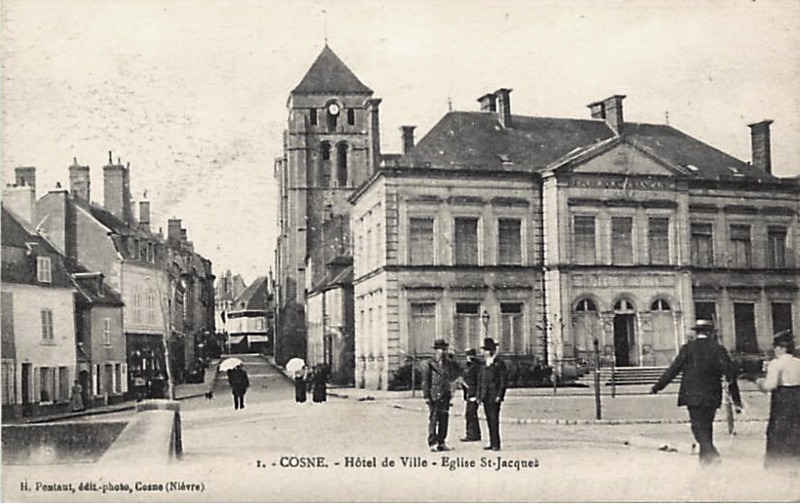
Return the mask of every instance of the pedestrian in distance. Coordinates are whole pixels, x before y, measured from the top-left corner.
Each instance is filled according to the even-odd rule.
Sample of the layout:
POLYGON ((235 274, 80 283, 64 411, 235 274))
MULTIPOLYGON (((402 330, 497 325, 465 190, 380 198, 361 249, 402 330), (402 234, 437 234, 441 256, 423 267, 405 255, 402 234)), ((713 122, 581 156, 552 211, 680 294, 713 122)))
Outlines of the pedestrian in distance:
POLYGON ((465 404, 466 434, 460 441, 465 442, 481 441, 481 432, 478 417, 478 380, 480 372, 480 367, 482 363, 478 357, 475 349, 469 349, 466 351, 467 363, 462 383, 465 404))
POLYGON ((245 409, 244 397, 249 386, 249 378, 243 367, 239 366, 228 371, 227 372, 228 379, 234 399, 234 410, 245 409))
POLYGON ((502 402, 506 393, 508 372, 506 364, 501 359, 497 358, 497 343, 491 338, 485 338, 482 348, 484 356, 484 364, 480 366, 479 370, 477 400, 482 403, 487 422, 490 439, 490 445, 483 448, 486 450, 501 451, 501 441, 499 427, 499 417, 502 402))
POLYGON ((713 423, 716 412, 722 401, 722 386, 721 381, 724 376, 729 386, 728 392, 738 412, 741 410, 741 400, 737 383, 735 368, 727 349, 716 341, 714 324, 709 320, 699 319, 693 329, 697 337, 683 345, 674 361, 651 388, 651 393, 655 394, 666 387, 679 373, 683 372, 678 397, 678 406, 687 406, 693 435, 699 446, 699 459, 702 464, 713 464, 720 462, 720 456, 713 442, 713 423))
POLYGON ((308 369, 305 365, 301 369, 295 372, 294 380, 295 382, 295 401, 298 403, 305 403, 307 398, 306 381, 306 377, 308 369))
POLYGON ((433 345, 434 356, 423 364, 422 381, 423 396, 429 409, 428 426, 428 447, 433 452, 452 450, 446 444, 449 420, 449 412, 452 396, 452 383, 457 377, 457 366, 452 359, 446 352, 449 345, 444 339, 436 339, 433 345))
POLYGON ((78 380, 74 380, 74 383, 71 389, 70 406, 72 411, 75 412, 83 411, 85 408, 82 395, 83 393, 83 388, 80 384, 78 380))
POLYGON ((769 468, 786 467, 800 468, 800 359, 793 356, 795 345, 791 330, 786 330, 774 335, 773 343, 775 358, 768 363, 766 377, 757 381, 759 388, 766 393, 771 392, 770 414, 766 434, 766 451, 765 466, 769 468))
POLYGON ((327 398, 327 384, 328 376, 327 365, 323 364, 317 364, 314 369, 312 380, 313 385, 312 396, 312 402, 317 403, 326 402, 327 398))

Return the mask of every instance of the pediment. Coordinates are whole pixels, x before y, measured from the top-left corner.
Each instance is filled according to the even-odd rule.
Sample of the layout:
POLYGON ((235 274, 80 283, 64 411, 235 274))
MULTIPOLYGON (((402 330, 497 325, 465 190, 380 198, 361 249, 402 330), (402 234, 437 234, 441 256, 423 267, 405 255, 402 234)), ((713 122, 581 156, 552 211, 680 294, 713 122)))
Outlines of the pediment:
POLYGON ((613 147, 607 151, 578 163, 571 169, 575 173, 616 174, 672 176, 677 174, 672 168, 630 145, 622 143, 613 147))

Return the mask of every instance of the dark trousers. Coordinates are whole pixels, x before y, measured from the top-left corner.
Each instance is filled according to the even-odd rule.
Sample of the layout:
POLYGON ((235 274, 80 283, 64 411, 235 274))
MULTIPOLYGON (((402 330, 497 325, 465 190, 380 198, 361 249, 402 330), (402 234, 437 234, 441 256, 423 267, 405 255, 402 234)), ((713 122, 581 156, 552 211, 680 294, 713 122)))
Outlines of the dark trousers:
POLYGON ((467 401, 465 414, 466 422, 466 438, 470 440, 481 440, 481 432, 478 417, 478 405, 477 401, 467 401))
POLYGON ((238 393, 234 392, 233 394, 234 402, 234 409, 236 410, 244 408, 244 393, 238 393))
POLYGON ((500 449, 501 445, 499 427, 499 418, 501 403, 492 401, 483 401, 484 411, 486 417, 490 438, 490 447, 500 449))
POLYGON ((428 404, 429 409, 428 428, 428 445, 431 447, 444 445, 447 434, 449 421, 449 414, 450 398, 432 401, 428 404))
POLYGON ((720 456, 713 443, 713 423, 717 408, 701 406, 689 406, 687 408, 690 416, 691 428, 694 437, 699 445, 699 453, 700 461, 704 463, 711 462, 720 456))

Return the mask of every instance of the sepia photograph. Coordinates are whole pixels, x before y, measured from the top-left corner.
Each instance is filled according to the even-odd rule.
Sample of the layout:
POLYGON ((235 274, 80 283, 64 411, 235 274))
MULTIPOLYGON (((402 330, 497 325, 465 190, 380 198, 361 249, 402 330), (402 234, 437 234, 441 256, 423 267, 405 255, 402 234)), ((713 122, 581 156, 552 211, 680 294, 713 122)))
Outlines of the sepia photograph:
POLYGON ((0 499, 6 502, 799 502, 800 498, 800 2, 794 0, 241 0, 1 0, 0 5, 0 88, 2 413, 0 499))

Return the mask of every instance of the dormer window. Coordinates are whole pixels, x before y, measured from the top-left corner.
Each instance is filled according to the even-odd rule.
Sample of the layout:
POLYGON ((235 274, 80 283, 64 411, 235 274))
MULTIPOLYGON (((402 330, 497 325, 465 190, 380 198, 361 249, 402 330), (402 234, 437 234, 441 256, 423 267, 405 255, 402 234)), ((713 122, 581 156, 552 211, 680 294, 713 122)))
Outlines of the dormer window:
POLYGON ((37 259, 37 278, 38 282, 44 283, 48 283, 48 284, 52 282, 51 267, 51 261, 50 257, 43 256, 39 256, 37 259))

